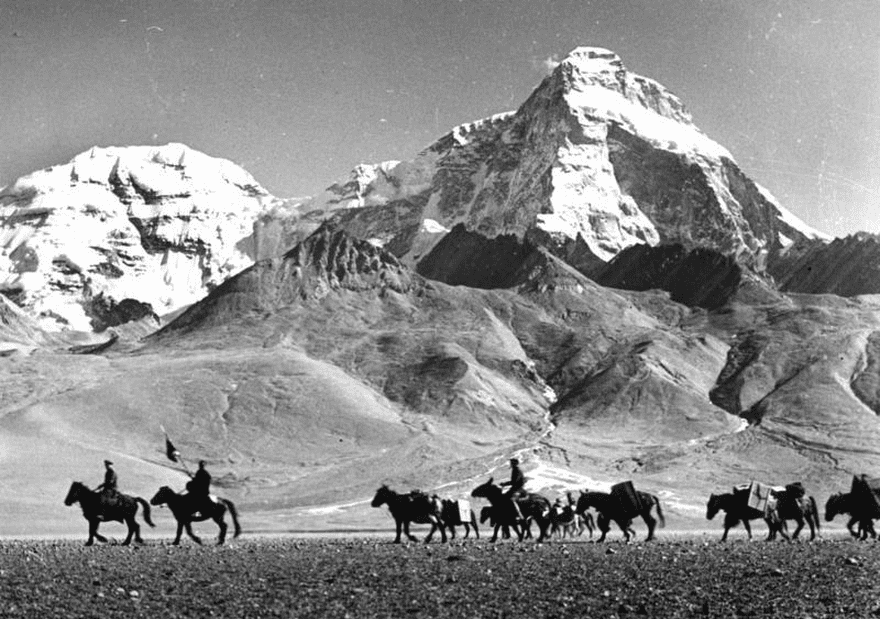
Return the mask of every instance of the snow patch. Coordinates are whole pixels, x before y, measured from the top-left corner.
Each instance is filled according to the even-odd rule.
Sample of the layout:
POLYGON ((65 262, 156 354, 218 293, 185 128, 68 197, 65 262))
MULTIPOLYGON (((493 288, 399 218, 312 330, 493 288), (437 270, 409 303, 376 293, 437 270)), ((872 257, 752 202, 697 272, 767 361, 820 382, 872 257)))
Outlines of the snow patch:
POLYGON ((431 234, 444 234, 449 232, 450 230, 435 220, 433 219, 423 219, 421 231, 431 234))
POLYGON ((579 474, 566 469, 552 466, 548 464, 539 462, 538 466, 526 472, 527 483, 526 488, 531 491, 537 492, 541 490, 554 490, 562 492, 570 490, 590 490, 608 492, 613 484, 609 482, 600 481, 585 475, 579 474))

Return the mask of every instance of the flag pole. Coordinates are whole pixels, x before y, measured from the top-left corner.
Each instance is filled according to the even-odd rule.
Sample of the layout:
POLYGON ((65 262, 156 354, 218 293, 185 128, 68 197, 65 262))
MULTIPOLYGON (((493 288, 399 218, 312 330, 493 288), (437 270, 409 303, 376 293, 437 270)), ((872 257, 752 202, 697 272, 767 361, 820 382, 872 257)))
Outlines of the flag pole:
POLYGON ((175 448, 168 435, 168 434, 163 425, 160 424, 160 428, 165 437, 166 449, 166 457, 173 462, 181 464, 185 472, 191 477, 193 476, 186 465, 179 451, 175 448))

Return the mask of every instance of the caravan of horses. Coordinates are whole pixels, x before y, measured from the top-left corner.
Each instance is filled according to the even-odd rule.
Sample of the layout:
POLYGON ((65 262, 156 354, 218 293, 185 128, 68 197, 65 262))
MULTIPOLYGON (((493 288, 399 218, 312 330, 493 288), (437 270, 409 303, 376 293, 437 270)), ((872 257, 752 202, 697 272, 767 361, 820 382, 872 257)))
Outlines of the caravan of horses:
MULTIPOLYGON (((656 528, 665 526, 665 517, 660 499, 657 495, 635 489, 630 480, 613 485, 610 492, 582 490, 576 500, 570 490, 553 503, 542 495, 522 490, 515 492, 506 491, 491 478, 473 489, 470 497, 483 499, 489 504, 481 509, 479 521, 494 529, 490 542, 513 537, 520 542, 530 538, 542 543, 554 536, 574 537, 599 530, 598 542, 603 542, 615 523, 627 543, 636 536, 632 523, 639 518, 647 525, 646 542, 655 539, 656 528), (537 538, 532 535, 532 525, 537 527, 537 538)), ((86 545, 108 541, 98 530, 102 522, 121 522, 129 529, 123 544, 144 543, 137 518, 139 509, 143 519, 152 528, 151 506, 167 505, 178 524, 173 544, 179 544, 184 530, 195 543, 203 543, 192 529, 192 522, 211 520, 219 527, 218 544, 224 544, 227 534, 226 515, 232 519, 234 538, 242 532, 235 505, 230 500, 212 495, 209 509, 183 493, 178 493, 164 485, 150 500, 117 492, 110 495, 74 481, 63 503, 69 507, 78 502, 89 525, 86 545)), ((809 527, 811 541, 821 533, 820 517, 816 499, 808 494, 800 482, 776 487, 752 481, 723 493, 711 494, 706 505, 706 518, 711 521, 719 512, 724 511, 722 542, 727 540, 729 531, 741 523, 752 540, 751 521, 763 520, 767 527, 767 539, 797 540, 804 527, 809 527), (787 530, 789 520, 796 525, 792 533, 787 530)), ((428 543, 438 531, 443 542, 456 537, 455 527, 464 527, 464 537, 480 538, 478 520, 469 500, 444 498, 417 490, 400 493, 383 484, 370 502, 373 508, 387 506, 395 522, 395 543, 418 540, 410 531, 410 523, 431 524, 431 529, 424 541, 428 543)), ((849 493, 834 493, 826 500, 824 518, 829 523, 838 515, 848 515, 847 530, 856 539, 878 538, 872 522, 880 516, 880 480, 855 475, 849 493)))

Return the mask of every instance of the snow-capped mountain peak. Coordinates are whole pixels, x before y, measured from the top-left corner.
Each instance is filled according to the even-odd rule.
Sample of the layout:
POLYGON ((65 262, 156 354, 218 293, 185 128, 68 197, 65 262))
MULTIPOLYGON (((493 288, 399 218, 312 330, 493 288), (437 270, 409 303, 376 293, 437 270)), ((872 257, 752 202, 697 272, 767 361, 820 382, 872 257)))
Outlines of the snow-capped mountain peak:
POLYGON ((0 290, 40 317, 43 327, 87 330, 106 327, 131 316, 116 316, 122 303, 144 315, 160 315, 202 298, 209 289, 253 262, 247 239, 252 233, 254 220, 275 200, 251 175, 228 160, 214 158, 177 143, 162 146, 94 147, 74 157, 70 162, 26 175, 0 191, 0 290))

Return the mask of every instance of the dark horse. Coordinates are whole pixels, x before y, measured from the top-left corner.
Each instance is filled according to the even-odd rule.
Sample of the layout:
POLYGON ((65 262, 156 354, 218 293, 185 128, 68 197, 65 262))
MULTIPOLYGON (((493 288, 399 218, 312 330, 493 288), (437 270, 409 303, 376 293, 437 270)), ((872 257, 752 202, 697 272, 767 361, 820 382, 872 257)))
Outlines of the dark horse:
POLYGON ((216 523, 220 530, 217 543, 221 545, 225 542, 228 526, 225 521, 225 514, 229 511, 234 527, 233 538, 238 537, 241 531, 236 509, 232 501, 219 497, 213 502, 214 506, 210 512, 206 513, 196 510, 192 498, 187 494, 179 494, 167 486, 162 486, 152 498, 150 502, 153 505, 167 504, 175 518, 177 522, 177 530, 173 545, 179 545, 183 530, 198 544, 202 543, 201 539, 194 533, 191 526, 192 522, 198 522, 210 519, 216 523))
POLYGON ((136 516, 139 504, 143 509, 143 516, 146 523, 151 527, 155 526, 150 517, 150 505, 142 497, 133 497, 118 492, 111 498, 101 492, 93 491, 81 482, 73 481, 64 502, 68 507, 79 501, 85 519, 89 522, 89 535, 86 545, 92 545, 95 539, 106 543, 106 538, 98 533, 99 523, 106 521, 116 521, 126 524, 128 528, 128 533, 122 545, 130 544, 133 536, 137 543, 143 543, 140 533, 140 526, 136 520, 136 516))
POLYGON ((400 543, 402 530, 410 541, 417 541, 416 537, 410 534, 409 527, 410 522, 421 524, 431 524, 431 529, 425 540, 428 544, 436 530, 440 531, 442 543, 447 541, 442 515, 442 505, 439 498, 430 496, 422 492, 416 491, 406 494, 400 494, 390 489, 387 485, 383 485, 377 491, 371 503, 374 508, 387 504, 396 524, 396 537, 393 543, 400 543))
POLYGON ((540 533, 537 542, 542 542, 548 535, 550 510, 551 506, 550 501, 541 495, 530 493, 514 498, 509 496, 498 486, 493 483, 494 478, 490 478, 488 481, 474 489, 471 494, 474 497, 480 497, 488 500, 492 508, 491 514, 494 525, 492 542, 496 541, 500 529, 505 526, 512 528, 520 541, 522 541, 529 522, 533 521, 538 525, 540 533))
MULTIPOLYGON (((595 508, 599 514, 598 521, 601 535, 597 542, 603 542, 610 527, 606 524, 613 520, 624 534, 626 543, 630 541, 632 534, 631 529, 632 517, 623 511, 623 507, 617 498, 609 493, 590 491, 584 491, 578 498, 576 512, 584 515, 590 507, 595 508)), ((648 528, 647 542, 654 539, 654 531, 659 520, 661 527, 665 526, 665 519, 659 498, 652 494, 641 491, 637 491, 642 507, 636 515, 641 516, 648 528), (651 513, 656 506, 657 519, 651 513)))
POLYGON ((737 493, 711 494, 707 504, 707 519, 711 521, 720 510, 725 511, 724 532, 721 541, 726 541, 730 529, 742 522, 750 541, 752 537, 750 521, 757 519, 764 519, 768 526, 768 540, 774 539, 776 531, 781 531, 782 525, 774 508, 770 510, 765 517, 765 512, 748 506, 748 493, 737 493))
POLYGON ((442 511, 441 518, 444 525, 449 529, 451 538, 455 540, 455 526, 464 526, 465 532, 465 538, 469 537, 470 529, 473 528, 476 539, 480 537, 476 516, 472 509, 468 505, 465 509, 468 515, 466 519, 462 519, 462 510, 459 509, 459 501, 451 499, 442 499, 442 511))
POLYGON ((828 498, 825 507, 825 521, 830 523, 837 514, 848 514, 850 518, 846 526, 852 537, 864 540, 869 536, 876 539, 876 533, 873 526, 873 518, 871 510, 860 509, 858 503, 850 493, 835 493, 828 498), (853 527, 858 521, 860 530, 855 531, 853 527))
POLYGON ((788 539, 784 525, 785 520, 795 520, 797 525, 790 539, 796 539, 806 523, 809 527, 812 541, 820 530, 820 521, 818 509, 815 499, 809 495, 800 495, 789 489, 782 491, 777 491, 773 493, 777 500, 776 507, 776 517, 773 521, 774 529, 780 533, 782 537, 788 539))

